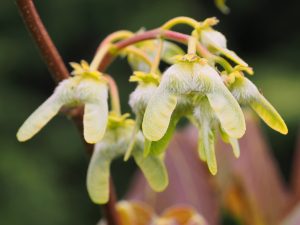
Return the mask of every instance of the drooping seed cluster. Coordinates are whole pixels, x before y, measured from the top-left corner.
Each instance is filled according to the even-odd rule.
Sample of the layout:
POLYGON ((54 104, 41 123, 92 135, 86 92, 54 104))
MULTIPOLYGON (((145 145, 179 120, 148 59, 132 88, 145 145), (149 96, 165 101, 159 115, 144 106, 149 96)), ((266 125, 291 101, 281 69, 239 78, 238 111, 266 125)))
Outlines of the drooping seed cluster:
POLYGON ((77 106, 84 105, 84 137, 87 142, 95 144, 94 152, 89 166, 87 180, 88 190, 92 200, 96 203, 104 203, 108 201, 109 183, 109 167, 112 160, 121 155, 125 155, 125 161, 132 155, 134 159, 143 172, 151 187, 157 191, 162 191, 168 184, 167 172, 163 161, 164 153, 180 119, 185 117, 199 129, 199 155, 200 159, 207 162, 211 174, 217 174, 217 165, 214 148, 217 132, 219 132, 224 141, 230 143, 236 157, 240 156, 238 141, 244 134, 246 130, 245 120, 241 105, 250 107, 260 116, 265 123, 275 130, 283 134, 289 132, 282 118, 273 107, 258 90, 256 86, 246 77, 244 73, 253 74, 252 68, 234 52, 228 49, 225 36, 211 27, 217 23, 215 19, 209 18, 194 28, 192 38, 196 39, 196 43, 190 41, 189 52, 185 53, 180 47, 173 43, 165 40, 148 40, 133 44, 138 51, 124 50, 121 55, 127 54, 129 63, 133 69, 133 74, 130 78, 130 82, 137 82, 137 88, 130 94, 129 103, 135 115, 135 120, 128 119, 128 114, 123 115, 108 107, 109 84, 102 73, 92 68, 84 60, 80 64, 72 63, 73 70, 72 77, 61 82, 50 97, 27 119, 16 134, 19 141, 26 141, 36 134, 42 128, 58 113, 62 106, 77 106), (158 56, 161 61, 171 65, 162 74, 155 62, 158 56), (197 46, 207 49, 208 55, 198 54, 197 46), (152 68, 149 62, 154 62, 152 68))

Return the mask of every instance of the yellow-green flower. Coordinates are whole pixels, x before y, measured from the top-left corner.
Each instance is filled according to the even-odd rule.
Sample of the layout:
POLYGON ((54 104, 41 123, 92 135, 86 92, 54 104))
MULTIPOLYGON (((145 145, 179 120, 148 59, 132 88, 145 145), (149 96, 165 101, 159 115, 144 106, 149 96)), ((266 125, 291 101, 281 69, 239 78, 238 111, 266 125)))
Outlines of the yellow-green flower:
POLYGON ((142 127, 145 137, 151 141, 157 141, 161 139, 167 131, 173 111, 174 111, 180 99, 183 99, 188 102, 194 107, 201 106, 201 99, 205 97, 207 98, 210 106, 213 110, 221 125, 225 132, 230 136, 236 138, 240 138, 245 133, 245 122, 243 114, 237 102, 226 87, 217 71, 204 60, 195 55, 185 55, 175 64, 165 71, 159 86, 150 100, 146 109, 143 121, 142 127))
MULTIPOLYGON (((87 176, 87 186, 88 192, 92 201, 98 204, 103 204, 107 202, 109 198, 109 187, 110 165, 113 160, 118 157, 125 154, 126 151, 131 140, 131 135, 134 128, 134 121, 128 118, 129 114, 124 114, 122 117, 112 113, 109 116, 108 126, 103 139, 95 145, 93 154, 89 166, 87 176)), ((144 174, 150 185, 155 191, 162 191, 168 186, 168 176, 162 157, 152 155, 147 157, 143 157, 144 141, 143 134, 139 133, 137 135, 135 144, 132 152, 133 158, 144 174)))
POLYGON ((89 65, 84 60, 80 63, 82 64, 70 63, 74 70, 72 73, 74 76, 59 83, 54 92, 40 107, 33 112, 20 128, 17 134, 17 139, 20 141, 25 141, 33 137, 37 133, 58 113, 62 106, 73 106, 84 105, 84 115, 83 119, 84 129, 84 138, 89 143, 97 143, 103 136, 107 125, 108 109, 107 99, 108 97, 108 88, 102 74, 97 71, 91 71, 89 65))

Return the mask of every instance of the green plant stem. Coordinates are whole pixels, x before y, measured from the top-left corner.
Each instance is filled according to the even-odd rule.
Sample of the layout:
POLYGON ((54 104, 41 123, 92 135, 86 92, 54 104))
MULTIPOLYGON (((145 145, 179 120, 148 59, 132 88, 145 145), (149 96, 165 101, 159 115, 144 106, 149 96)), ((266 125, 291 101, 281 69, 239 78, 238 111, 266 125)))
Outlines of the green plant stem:
POLYGON ((151 67, 151 71, 150 72, 155 74, 156 72, 159 68, 160 61, 163 47, 163 41, 162 39, 158 39, 157 47, 157 51, 151 67))
POLYGON ((175 26, 179 24, 185 24, 190 26, 194 28, 195 29, 199 26, 199 22, 191 18, 182 16, 180 17, 176 17, 168 21, 163 25, 160 27, 165 30, 169 30, 175 26))
MULTIPOLYGON (((47 31, 40 18, 38 13, 32 0, 17 0, 17 5, 19 9, 21 15, 27 28, 38 48, 42 57, 44 60, 53 78, 57 83, 62 80, 69 78, 69 73, 61 57, 51 39, 47 31)), ((110 198, 108 203, 102 206, 108 225, 121 225, 115 206, 117 201, 113 183, 111 180, 110 187, 110 198)), ((84 130, 83 129, 82 122, 82 116, 83 108, 78 108, 70 111, 70 115, 80 131, 84 130)), ((90 157, 91 153, 92 155, 93 145, 86 144, 86 150, 90 157)))

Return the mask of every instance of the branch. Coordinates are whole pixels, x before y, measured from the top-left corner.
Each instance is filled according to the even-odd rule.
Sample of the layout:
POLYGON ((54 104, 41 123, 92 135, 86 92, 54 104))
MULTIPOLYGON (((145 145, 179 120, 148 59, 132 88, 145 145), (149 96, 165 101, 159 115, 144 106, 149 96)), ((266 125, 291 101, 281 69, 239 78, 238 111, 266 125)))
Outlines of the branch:
MULTIPOLYGON (((17 0, 17 5, 19 9, 21 15, 27 28, 38 48, 42 57, 48 68, 53 78, 57 83, 64 79, 69 78, 69 73, 58 51, 52 41, 47 31, 40 18, 38 13, 32 0, 17 0)), ((108 225, 120 225, 119 218, 115 208, 116 202, 116 196, 113 183, 111 180, 110 187, 110 198, 108 203, 102 206, 104 213, 107 217, 106 217, 108 225)), ((82 123, 83 108, 77 108, 78 109, 67 111, 81 132, 83 130, 82 123)), ((86 150, 89 156, 93 153, 93 145, 86 144, 86 150)))
MULTIPOLYGON (((141 33, 137 34, 124 40, 117 42, 114 47, 114 54, 108 53, 105 55, 98 69, 103 72, 111 64, 115 57, 115 54, 125 48, 129 46, 137 43, 142 41, 154 39, 161 37, 169 40, 179 42, 177 43, 187 44, 190 37, 190 35, 183 34, 178 32, 167 30, 163 30, 159 28, 151 30, 141 33)), ((212 54, 202 45, 201 45, 198 41, 196 45, 197 51, 198 53, 204 57, 208 58, 212 56, 212 54)), ((105 38, 100 44, 97 50, 98 51, 107 41, 105 38)))
POLYGON ((17 3, 20 13, 28 30, 37 46, 43 59, 47 66, 55 81, 58 82, 69 77, 69 73, 61 57, 52 41, 39 16, 32 0, 18 0, 17 3))

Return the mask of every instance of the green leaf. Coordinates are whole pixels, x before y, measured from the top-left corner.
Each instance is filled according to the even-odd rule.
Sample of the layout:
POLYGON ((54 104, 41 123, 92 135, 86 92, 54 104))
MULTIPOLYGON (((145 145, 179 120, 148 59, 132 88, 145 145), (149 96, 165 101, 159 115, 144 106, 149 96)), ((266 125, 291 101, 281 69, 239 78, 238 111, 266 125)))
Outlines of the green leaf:
POLYGON ((169 181, 168 180, 168 176, 166 168, 163 161, 160 157, 152 155, 149 155, 145 158, 142 151, 135 150, 137 151, 133 151, 133 155, 136 162, 138 166, 139 166, 148 182, 152 189, 158 192, 160 192, 164 190, 167 186, 169 181))
POLYGON ((143 120, 142 127, 143 132, 146 138, 152 141, 158 141, 163 137, 167 130, 170 122, 171 116, 176 106, 177 102, 177 97, 170 93, 166 90, 162 88, 158 88, 156 92, 151 98, 146 108, 143 120))

